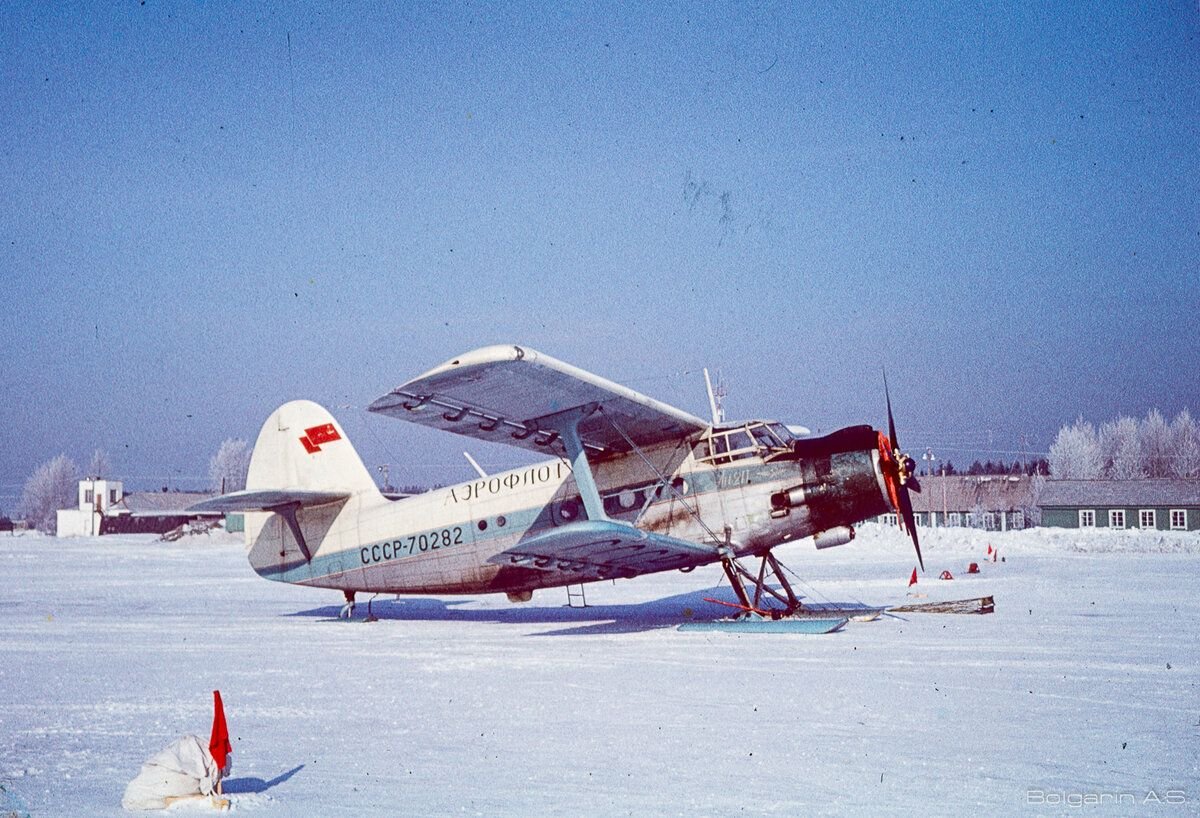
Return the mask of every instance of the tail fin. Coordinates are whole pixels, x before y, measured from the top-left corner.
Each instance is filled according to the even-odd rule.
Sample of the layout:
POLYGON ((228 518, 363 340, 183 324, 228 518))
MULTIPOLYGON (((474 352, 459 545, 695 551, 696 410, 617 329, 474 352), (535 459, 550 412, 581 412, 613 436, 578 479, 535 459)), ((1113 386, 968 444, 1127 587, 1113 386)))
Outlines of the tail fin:
POLYGON ((313 562, 324 543, 330 542, 335 547, 357 529, 357 517, 363 506, 386 502, 337 421, 322 407, 310 401, 292 401, 280 407, 268 417, 259 434, 250 463, 245 490, 207 500, 192 507, 197 510, 263 512, 246 514, 245 531, 251 565, 260 575, 299 583, 318 576, 313 562))
POLYGON ((259 434, 249 468, 246 485, 247 491, 280 489, 337 493, 378 492, 375 483, 338 423, 328 411, 314 402, 299 400, 284 404, 268 417, 259 434))

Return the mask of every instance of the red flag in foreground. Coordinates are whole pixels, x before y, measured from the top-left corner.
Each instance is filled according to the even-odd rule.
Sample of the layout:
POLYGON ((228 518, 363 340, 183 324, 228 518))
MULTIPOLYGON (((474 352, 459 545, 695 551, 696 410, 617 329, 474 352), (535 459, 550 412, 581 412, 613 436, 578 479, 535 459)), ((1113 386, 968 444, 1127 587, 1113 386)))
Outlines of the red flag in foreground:
POLYGON ((226 769, 228 756, 231 752, 231 748, 220 691, 214 690, 214 715, 209 748, 218 769, 222 770, 226 769))
POLYGON ((914 566, 911 576, 909 580, 908 587, 910 587, 915 584, 917 584, 918 579, 917 578, 917 570, 914 566))
POLYGON ((991 544, 989 542, 988 546, 986 554, 990 557, 993 553, 993 549, 991 544))

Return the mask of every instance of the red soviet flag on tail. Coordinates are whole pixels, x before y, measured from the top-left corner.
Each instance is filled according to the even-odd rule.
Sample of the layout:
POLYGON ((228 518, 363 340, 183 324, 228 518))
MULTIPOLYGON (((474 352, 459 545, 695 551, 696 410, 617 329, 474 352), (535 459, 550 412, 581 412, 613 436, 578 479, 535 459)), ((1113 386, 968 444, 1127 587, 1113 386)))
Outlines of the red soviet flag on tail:
POLYGON ((228 757, 231 752, 231 748, 220 691, 214 690, 214 715, 211 736, 209 746, 210 752, 219 770, 226 770, 228 757))

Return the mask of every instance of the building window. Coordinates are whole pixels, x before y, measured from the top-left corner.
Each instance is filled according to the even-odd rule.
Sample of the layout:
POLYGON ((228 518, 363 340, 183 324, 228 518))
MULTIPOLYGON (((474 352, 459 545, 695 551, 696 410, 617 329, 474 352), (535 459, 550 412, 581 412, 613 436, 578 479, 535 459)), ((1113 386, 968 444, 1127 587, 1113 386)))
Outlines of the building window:
POLYGON ((117 489, 110 489, 109 495, 109 499, 111 504, 115 504, 117 501, 117 489))
POLYGON ((1109 526, 1112 528, 1125 528, 1126 524, 1124 510, 1109 510, 1109 526))
POLYGON ((1187 511, 1184 509, 1172 509, 1170 512, 1170 528, 1174 530, 1187 530, 1187 511))
POLYGON ((948 516, 948 525, 953 526, 962 526, 962 514, 959 512, 950 512, 948 516))
POLYGON ((1096 523, 1095 515, 1095 511, 1090 509, 1079 510, 1079 526, 1082 528, 1086 528, 1095 527, 1096 523))
POLYGON ((84 500, 85 504, 89 504, 93 503, 94 499, 94 491, 90 489, 85 490, 84 500))
POLYGON ((1139 511, 1139 527, 1145 529, 1151 529, 1156 528, 1156 511, 1152 509, 1143 509, 1139 511))
POLYGON ((888 513, 881 516, 883 524, 890 526, 894 526, 898 525, 898 516, 893 513, 888 513))

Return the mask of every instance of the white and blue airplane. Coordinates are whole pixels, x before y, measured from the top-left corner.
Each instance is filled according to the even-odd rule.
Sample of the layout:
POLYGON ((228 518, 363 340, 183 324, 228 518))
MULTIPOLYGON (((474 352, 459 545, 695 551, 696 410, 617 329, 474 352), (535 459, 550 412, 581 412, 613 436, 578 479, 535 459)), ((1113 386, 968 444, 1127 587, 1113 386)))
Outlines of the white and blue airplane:
POLYGON ((526 347, 499 344, 466 353, 390 391, 369 406, 371 411, 479 439, 513 445, 548 457, 534 464, 396 500, 382 495, 334 416, 307 400, 286 403, 270 415, 257 438, 244 490, 203 501, 194 510, 244 513, 249 562, 266 579, 344 591, 347 617, 353 613, 356 592, 439 595, 504 592, 512 602, 528 601, 535 590, 721 563, 746 615, 789 616, 802 608, 771 549, 810 536, 818 550, 850 542, 856 523, 895 510, 923 565, 908 491, 917 490, 913 461, 899 450, 888 398, 888 435, 862 424, 819 437, 796 437, 785 425, 769 420, 714 424, 526 347), (757 572, 741 564, 748 559, 761 559, 757 572))

